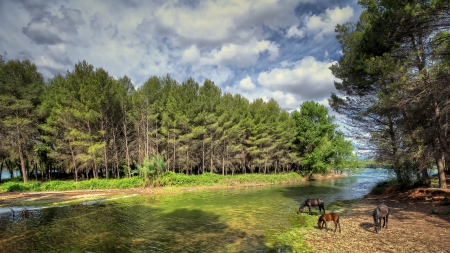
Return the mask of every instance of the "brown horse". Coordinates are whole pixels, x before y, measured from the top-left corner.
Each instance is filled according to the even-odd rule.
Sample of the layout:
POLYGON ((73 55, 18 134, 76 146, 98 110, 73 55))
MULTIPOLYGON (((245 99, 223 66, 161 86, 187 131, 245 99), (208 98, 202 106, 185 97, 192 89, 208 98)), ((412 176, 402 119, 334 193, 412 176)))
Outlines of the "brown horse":
POLYGON ((325 222, 329 221, 333 221, 335 225, 335 229, 334 231, 335 233, 338 225, 339 227, 339 232, 341 232, 339 217, 339 215, 335 213, 330 213, 326 214, 323 214, 319 217, 317 225, 318 225, 319 229, 322 229, 323 226, 325 226, 328 232, 327 223, 325 222))
POLYGON ((311 215, 312 214, 311 210, 311 206, 318 206, 319 208, 319 213, 320 213, 322 209, 325 214, 324 201, 321 199, 306 199, 300 206, 298 212, 298 214, 302 213, 303 210, 305 206, 308 206, 309 210, 309 214, 311 215))
POLYGON ((378 230, 381 230, 381 221, 383 218, 384 224, 383 222, 383 227, 388 228, 388 221, 389 213, 389 209, 386 205, 382 204, 381 204, 376 208, 374 209, 373 213, 374 225, 375 229, 375 233, 378 233, 378 230))

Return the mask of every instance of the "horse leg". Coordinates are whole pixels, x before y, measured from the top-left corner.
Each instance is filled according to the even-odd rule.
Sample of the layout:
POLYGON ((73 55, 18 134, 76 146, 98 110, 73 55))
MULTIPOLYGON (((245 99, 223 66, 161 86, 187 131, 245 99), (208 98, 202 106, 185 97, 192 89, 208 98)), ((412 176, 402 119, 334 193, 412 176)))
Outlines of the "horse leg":
POLYGON ((308 205, 309 209, 309 214, 312 215, 311 209, 311 205, 308 205))
POLYGON ((381 224, 381 219, 377 217, 374 216, 374 220, 375 226, 374 224, 375 230, 375 232, 378 233, 378 232, 379 228, 378 230, 379 224, 380 222, 381 224))
POLYGON ((386 223, 385 229, 389 228, 388 227, 388 220, 389 214, 387 214, 385 218, 385 225, 386 223))
MULTIPOLYGON (((386 225, 386 217, 381 218, 383 219, 383 227, 382 225, 383 229, 386 225)), ((381 220, 380 222, 380 227, 381 225, 381 220)))

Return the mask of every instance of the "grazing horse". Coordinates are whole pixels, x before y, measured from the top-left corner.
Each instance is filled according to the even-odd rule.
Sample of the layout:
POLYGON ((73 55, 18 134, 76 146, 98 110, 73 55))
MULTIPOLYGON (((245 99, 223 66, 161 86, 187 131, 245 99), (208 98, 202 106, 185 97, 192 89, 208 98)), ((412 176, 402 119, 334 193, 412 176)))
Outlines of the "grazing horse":
POLYGON ((302 213, 303 210, 305 206, 308 206, 309 210, 309 214, 311 215, 312 214, 311 210, 311 206, 318 206, 319 208, 319 213, 320 213, 322 209, 325 214, 324 201, 321 199, 306 199, 300 206, 298 212, 298 214, 302 213))
POLYGON ((339 217, 339 215, 335 213, 330 213, 326 214, 323 214, 319 217, 317 225, 318 225, 319 229, 322 229, 323 226, 325 226, 328 232, 327 223, 325 222, 329 221, 333 221, 335 225, 335 229, 334 231, 335 233, 338 225, 339 227, 339 232, 341 232, 339 217))
POLYGON ((386 205, 382 204, 381 204, 376 208, 375 208, 373 212, 373 216, 374 222, 375 232, 378 233, 378 230, 381 230, 381 220, 382 218, 384 222, 383 227, 388 228, 388 221, 389 213, 389 209, 386 205))

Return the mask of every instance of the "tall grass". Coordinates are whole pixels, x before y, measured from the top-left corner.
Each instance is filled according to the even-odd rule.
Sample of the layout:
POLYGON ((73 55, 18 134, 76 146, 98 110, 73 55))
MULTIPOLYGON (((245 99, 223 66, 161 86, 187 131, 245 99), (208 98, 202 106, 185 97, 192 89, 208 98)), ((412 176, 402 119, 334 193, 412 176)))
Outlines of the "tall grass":
POLYGON ((230 175, 225 176, 223 175, 211 173, 206 173, 199 175, 187 175, 183 174, 175 173, 168 171, 163 175, 159 181, 160 185, 165 186, 232 186, 245 185, 272 184, 282 183, 297 182, 303 180, 303 177, 298 174, 293 172, 289 173, 277 174, 242 174, 230 176, 230 175))
MULTIPOLYGON (((302 176, 294 172, 278 174, 242 174, 230 176, 226 176, 212 173, 206 173, 199 175, 187 175, 168 171, 161 176, 154 185, 159 186, 182 186, 186 187, 195 186, 238 186, 261 185, 299 182, 303 180, 302 176)), ((40 182, 30 181, 26 183, 15 180, 8 181, 0 184, 0 191, 54 191, 77 190, 110 189, 123 189, 146 186, 147 182, 144 177, 131 177, 133 178, 113 179, 93 179, 76 182, 56 180, 48 182, 40 182)))
POLYGON ((131 177, 133 178, 113 179, 94 179, 76 182, 70 181, 64 181, 56 180, 48 182, 38 182, 30 181, 26 183, 14 181, 10 181, 0 184, 0 191, 5 191, 9 192, 14 191, 55 191, 78 190, 107 189, 124 189, 138 187, 145 185, 145 180, 139 177, 131 177))

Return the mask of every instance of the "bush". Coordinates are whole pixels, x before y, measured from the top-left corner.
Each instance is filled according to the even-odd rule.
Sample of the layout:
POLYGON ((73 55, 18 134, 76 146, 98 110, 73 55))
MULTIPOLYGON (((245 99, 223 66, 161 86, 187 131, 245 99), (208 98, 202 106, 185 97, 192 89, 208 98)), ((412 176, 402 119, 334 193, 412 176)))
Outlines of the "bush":
POLYGON ((131 178, 115 179, 93 179, 82 181, 77 182, 71 181, 65 181, 57 180, 46 182, 29 182, 25 183, 21 182, 7 182, 0 185, 0 191, 5 191, 9 192, 14 191, 54 191, 77 190, 102 189, 125 189, 129 188, 140 187, 145 184, 145 180, 136 176, 131 178))
POLYGON ((137 165, 138 170, 140 175, 149 181, 153 185, 157 184, 161 177, 164 173, 166 169, 167 164, 163 156, 158 155, 154 155, 151 160, 147 155, 144 159, 143 164, 142 166, 137 165))
POLYGON ((160 184, 164 186, 226 186, 243 185, 266 184, 270 184, 294 182, 299 181, 303 179, 299 174, 293 172, 285 174, 286 173, 274 174, 241 174, 232 176, 228 175, 225 176, 220 174, 210 173, 209 172, 199 175, 188 175, 167 171, 160 179, 160 184))
POLYGON ((396 185, 397 183, 396 179, 394 178, 384 181, 381 181, 376 184, 372 189, 370 193, 375 195, 379 195, 383 193, 383 191, 392 186, 396 185))

